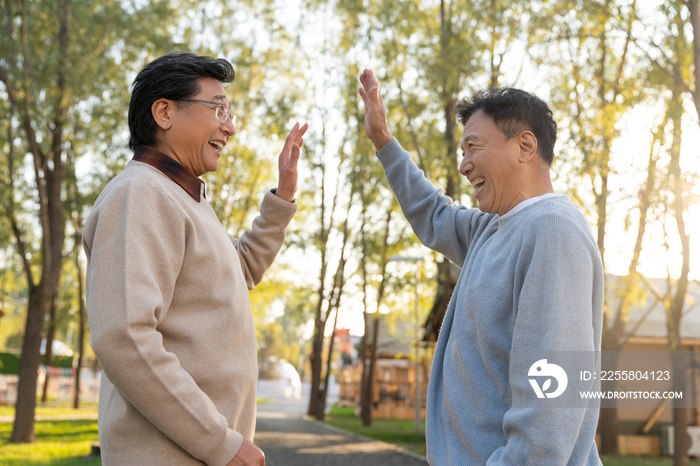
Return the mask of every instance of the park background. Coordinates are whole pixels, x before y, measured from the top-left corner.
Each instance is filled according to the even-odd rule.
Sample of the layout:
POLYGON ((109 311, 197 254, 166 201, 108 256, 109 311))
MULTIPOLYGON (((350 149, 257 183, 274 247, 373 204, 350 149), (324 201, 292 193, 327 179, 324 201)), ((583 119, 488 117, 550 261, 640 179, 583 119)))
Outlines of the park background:
MULTIPOLYGON (((458 273, 438 255, 421 247, 402 216, 364 134, 358 75, 367 67, 376 72, 388 110, 389 128, 435 185, 463 205, 476 206, 471 187, 457 171, 460 128, 453 117, 456 100, 484 87, 515 86, 534 92, 550 104, 560 127, 552 171, 556 191, 568 194, 589 219, 609 276, 605 320, 604 349, 617 350, 626 344, 625 323, 630 309, 653 298, 665 309, 668 349, 681 349, 684 313, 695 305, 687 290, 700 284, 700 209, 699 198, 700 10, 698 0, 428 1, 73 1, 3 0, 0 40, 0 202, 0 350, 22 354, 13 441, 27 441, 33 434, 41 339, 65 341, 75 351, 74 364, 87 367, 93 362, 82 297, 85 261, 80 249, 80 231, 99 192, 130 158, 126 120, 131 80, 147 62, 169 51, 189 51, 230 59, 238 74, 227 90, 239 122, 237 132, 224 150, 219 171, 206 175, 208 198, 226 229, 236 237, 249 226, 265 191, 277 185, 276 157, 294 121, 310 123, 300 167, 299 209, 278 260, 251 295, 261 361, 284 359, 294 365, 323 400, 328 375, 338 376, 339 356, 331 344, 336 329, 347 329, 352 336, 368 335, 377 315, 388 328, 402 329, 405 341, 433 341, 458 273), (420 262, 390 260, 396 256, 423 258, 420 262), (414 332, 415 306, 421 328, 414 332)), ((355 356, 371 355, 371 342, 357 338, 355 356)), ((322 418, 326 401, 308 411, 322 418)))

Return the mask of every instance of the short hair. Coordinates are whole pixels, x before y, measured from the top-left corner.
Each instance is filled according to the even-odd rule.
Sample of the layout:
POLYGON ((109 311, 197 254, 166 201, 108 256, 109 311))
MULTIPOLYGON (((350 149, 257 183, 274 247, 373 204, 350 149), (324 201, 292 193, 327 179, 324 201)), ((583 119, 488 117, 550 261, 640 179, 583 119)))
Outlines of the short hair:
POLYGON ((228 60, 182 52, 175 52, 160 57, 147 64, 139 73, 132 84, 130 104, 128 114, 128 122, 130 133, 129 148, 133 150, 140 145, 152 145, 157 141, 156 134, 157 126, 151 112, 151 107, 156 100, 163 98, 176 101, 197 95, 202 90, 198 80, 202 78, 213 78, 222 83, 231 83, 236 75, 233 66, 228 60))
POLYGON ((554 156, 554 147, 557 135, 557 124, 553 117, 552 111, 545 102, 535 95, 519 89, 511 88, 490 88, 476 93, 470 98, 463 98, 456 104, 455 111, 459 123, 465 125, 471 116, 479 110, 483 110, 485 114, 492 118, 496 125, 508 140, 524 130, 532 131, 538 142, 538 152, 542 160, 551 166, 554 156))

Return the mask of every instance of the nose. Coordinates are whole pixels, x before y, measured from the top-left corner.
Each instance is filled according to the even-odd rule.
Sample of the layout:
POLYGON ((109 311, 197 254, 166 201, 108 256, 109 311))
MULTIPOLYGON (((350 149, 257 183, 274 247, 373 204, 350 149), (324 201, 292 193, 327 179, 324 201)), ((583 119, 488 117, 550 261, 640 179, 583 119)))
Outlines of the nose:
POLYGON ((466 154, 462 159, 459 166, 459 170, 462 175, 466 177, 467 177, 469 173, 473 170, 474 167, 468 154, 466 154))
POLYGON ((228 135, 229 137, 235 134, 236 130, 236 128, 237 118, 233 115, 231 115, 227 120, 226 122, 221 125, 221 127, 222 131, 228 135))

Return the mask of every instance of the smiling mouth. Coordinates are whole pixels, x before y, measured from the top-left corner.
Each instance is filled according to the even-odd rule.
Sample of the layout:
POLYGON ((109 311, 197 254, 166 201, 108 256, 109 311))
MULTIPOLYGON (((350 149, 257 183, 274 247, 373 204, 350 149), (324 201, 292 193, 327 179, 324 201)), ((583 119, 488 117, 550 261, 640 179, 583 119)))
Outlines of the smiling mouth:
POLYGON ((209 144, 218 151, 221 151, 224 146, 225 145, 218 141, 210 141, 209 144))
POLYGON ((472 183, 473 186, 475 190, 474 196, 475 194, 475 197, 484 185, 486 181, 485 178, 479 178, 475 179, 472 183))

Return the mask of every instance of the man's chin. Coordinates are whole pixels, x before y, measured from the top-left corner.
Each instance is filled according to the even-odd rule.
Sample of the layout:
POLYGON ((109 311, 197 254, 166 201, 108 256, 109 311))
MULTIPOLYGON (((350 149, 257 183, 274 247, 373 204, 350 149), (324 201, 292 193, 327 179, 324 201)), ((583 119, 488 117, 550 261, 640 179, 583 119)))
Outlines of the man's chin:
POLYGON ((216 172, 219 168, 219 164, 217 159, 216 163, 212 163, 207 166, 206 167, 206 172, 204 173, 209 173, 216 172))

